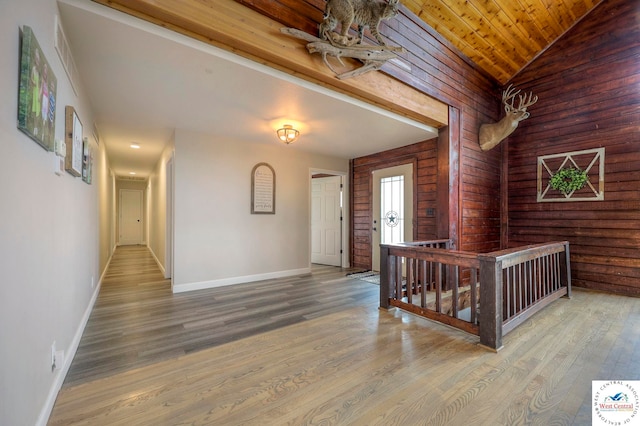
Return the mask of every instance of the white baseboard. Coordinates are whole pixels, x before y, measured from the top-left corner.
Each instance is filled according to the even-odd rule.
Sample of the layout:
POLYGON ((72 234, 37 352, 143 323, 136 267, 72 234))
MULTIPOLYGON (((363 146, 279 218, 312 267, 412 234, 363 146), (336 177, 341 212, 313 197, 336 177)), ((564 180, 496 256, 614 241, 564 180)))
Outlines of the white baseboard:
POLYGON ((59 392, 63 384, 79 345, 82 336, 98 296, 104 278, 114 254, 116 246, 112 252, 101 275, 97 285, 82 318, 70 345, 65 352, 63 366, 58 369, 46 400, 35 426, 46 426, 52 411, 59 392))
POLYGON ((215 280, 190 283, 180 284, 173 284, 172 289, 173 293, 178 293, 190 291, 206 289, 245 283, 269 279, 288 277, 298 275, 309 274, 311 271, 311 267, 298 269, 272 272, 268 273, 244 276, 233 277, 215 280))
POLYGON ((167 277, 166 276, 165 273, 165 269, 158 258, 153 250, 150 245, 147 245, 148 250, 149 250, 153 257, 157 265, 161 271, 163 276, 167 277))

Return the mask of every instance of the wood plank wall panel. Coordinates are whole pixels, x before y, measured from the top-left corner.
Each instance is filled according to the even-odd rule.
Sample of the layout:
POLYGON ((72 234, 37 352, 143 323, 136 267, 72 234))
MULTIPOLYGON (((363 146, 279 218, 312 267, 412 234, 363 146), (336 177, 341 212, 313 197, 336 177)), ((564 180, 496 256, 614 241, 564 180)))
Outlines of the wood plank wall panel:
MULTIPOLYGON (((498 82, 475 66, 452 45, 403 6, 398 16, 381 24, 380 31, 388 39, 390 44, 404 47, 407 52, 401 56, 410 69, 392 64, 386 64, 382 71, 424 93, 459 110, 461 135, 460 179, 462 226, 459 233, 459 249, 486 252, 500 248, 500 201, 501 147, 485 153, 480 150, 478 144, 478 131, 480 124, 498 120, 501 112, 499 104, 501 92, 498 82)), ((287 26, 298 28, 315 35, 324 10, 324 0, 236 0, 287 26)), ((370 227, 370 221, 364 226, 357 213, 353 211, 354 236, 352 240, 353 265, 370 265, 370 247, 365 247, 367 239, 363 235, 370 227)), ((359 192, 352 201, 354 205, 369 203, 364 192, 359 192)), ((354 188, 363 188, 364 183, 356 180, 354 188)), ((419 201, 419 206, 425 205, 426 201, 419 201)), ((419 192, 419 200, 424 200, 419 192)), ((368 43, 375 43, 369 39, 368 43)))
POLYGON ((415 172, 414 181, 417 202, 414 206, 415 225, 414 230, 414 240, 436 239, 436 224, 435 217, 427 214, 429 208, 436 209, 437 151, 437 138, 415 144, 355 159, 351 161, 353 193, 351 209, 353 230, 352 239, 352 259, 351 266, 355 268, 371 269, 372 231, 372 174, 374 170, 395 166, 401 164, 414 163, 415 172))
POLYGON ((500 91, 496 82, 483 73, 441 36, 406 9, 401 17, 383 24, 383 32, 391 41, 403 46, 407 51, 405 58, 412 68, 411 73, 397 67, 390 66, 382 69, 395 77, 460 110, 461 146, 460 170, 461 212, 461 226, 458 237, 458 249, 485 253, 500 248, 500 181, 502 160, 499 147, 489 152, 482 152, 478 145, 478 130, 481 124, 499 119, 500 110, 498 97, 500 91))
POLYGON ((637 0, 606 0, 513 81, 517 86, 534 92, 541 99, 530 110, 532 117, 523 122, 509 142, 508 159, 509 163, 508 206, 509 245, 514 246, 552 240, 566 240, 570 241, 573 283, 578 286, 640 296, 640 21, 638 17, 637 0), (536 203, 536 166, 537 156, 594 148, 605 147, 605 200, 592 202, 536 203))

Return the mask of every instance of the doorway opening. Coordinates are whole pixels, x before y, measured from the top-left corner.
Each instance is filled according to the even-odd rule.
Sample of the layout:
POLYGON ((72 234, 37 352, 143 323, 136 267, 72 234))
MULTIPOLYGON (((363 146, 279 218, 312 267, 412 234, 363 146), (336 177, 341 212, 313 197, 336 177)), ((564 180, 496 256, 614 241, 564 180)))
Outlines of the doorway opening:
POLYGON ((144 228, 143 191, 132 189, 120 189, 119 194, 119 245, 138 245, 142 244, 144 239, 143 232, 144 228))
POLYGON ((413 214, 414 208, 413 171, 414 165, 411 163, 377 170, 373 170, 372 231, 372 271, 380 271, 380 244, 386 244, 413 241, 413 214))
POLYGON ((349 264, 345 258, 346 254, 344 249, 347 245, 345 239, 348 234, 344 228, 345 224, 344 217, 346 217, 345 194, 345 174, 333 172, 319 171, 311 171, 311 216, 310 221, 311 239, 310 257, 312 264, 318 264, 342 267, 349 264))

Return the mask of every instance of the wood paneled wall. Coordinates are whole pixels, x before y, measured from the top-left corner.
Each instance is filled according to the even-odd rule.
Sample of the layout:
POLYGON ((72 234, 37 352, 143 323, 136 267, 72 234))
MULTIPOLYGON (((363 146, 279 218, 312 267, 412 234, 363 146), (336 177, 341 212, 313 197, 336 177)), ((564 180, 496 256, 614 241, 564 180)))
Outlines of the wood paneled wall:
MULTIPOLYGON (((479 148, 477 135, 480 124, 497 120, 500 113, 499 102, 500 88, 498 83, 475 66, 454 47, 407 9, 403 7, 398 17, 381 23, 381 32, 392 44, 404 47, 407 51, 402 58, 410 69, 392 64, 387 64, 382 71, 416 89, 458 110, 455 123, 448 123, 458 129, 454 134, 460 136, 458 158, 450 158, 458 163, 460 189, 459 197, 451 202, 462 203, 452 211, 460 211, 458 234, 456 244, 459 249, 486 252, 500 248, 500 186, 502 157, 500 147, 485 154, 479 148)), ((285 25, 316 34, 326 4, 325 0, 305 0, 294 2, 286 0, 236 0, 285 25)), ((354 237, 352 241, 352 265, 368 268, 370 264, 370 220, 362 221, 363 210, 353 211, 354 237)), ((365 194, 365 183, 359 181, 360 177, 354 177, 355 199, 354 204, 363 206, 371 203, 371 194, 365 194)), ((429 186, 429 193, 418 192, 418 214, 423 214, 426 210, 425 200, 433 196, 430 185, 423 185, 424 190, 429 186)), ((429 225, 419 225, 418 238, 430 238, 434 231, 429 225)), ((383 154, 386 163, 394 162, 399 152, 394 150, 383 154)), ((449 172, 449 167, 443 167, 444 172, 449 172)), ((366 159, 357 159, 357 164, 366 159)))
POLYGON ((541 99, 530 109, 531 115, 510 139, 508 153, 508 188, 509 246, 515 246, 552 240, 569 240, 571 250, 571 261, 574 285, 632 295, 640 295, 640 24, 637 0, 606 0, 543 55, 527 67, 513 82, 520 88, 533 91, 541 99), (536 203, 536 168, 537 156, 605 147, 605 201, 549 203, 536 203))
POLYGON ((478 143, 478 130, 481 124, 498 120, 500 113, 499 97, 501 93, 498 83, 477 68, 453 46, 408 10, 403 9, 404 13, 397 19, 389 21, 382 31, 392 42, 403 46, 407 50, 406 61, 411 64, 411 72, 391 66, 383 69, 393 76, 439 100, 446 103, 459 112, 455 122, 450 121, 449 125, 456 128, 454 134, 459 135, 459 158, 449 158, 453 162, 457 162, 459 174, 459 194, 451 194, 450 203, 456 203, 456 209, 459 213, 458 235, 440 235, 440 237, 454 237, 456 248, 469 251, 487 252, 501 248, 500 225, 501 220, 500 195, 502 155, 500 147, 488 152, 481 152, 478 143))
POLYGON ((351 236, 352 246, 352 267, 371 269, 372 237, 372 192, 373 188, 372 171, 402 164, 414 164, 414 191, 417 201, 414 205, 414 225, 413 240, 428 240, 436 238, 436 206, 437 156, 437 138, 427 141, 352 160, 351 165, 352 211, 352 232, 351 236))

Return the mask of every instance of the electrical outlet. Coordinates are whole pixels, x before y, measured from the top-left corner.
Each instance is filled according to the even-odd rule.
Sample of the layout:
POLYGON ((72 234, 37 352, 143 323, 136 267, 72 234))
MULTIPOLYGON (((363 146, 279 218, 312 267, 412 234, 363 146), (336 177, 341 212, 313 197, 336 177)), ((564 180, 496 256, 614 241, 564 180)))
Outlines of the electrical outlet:
POLYGON ((57 350, 56 353, 56 369, 57 369, 64 365, 65 359, 65 351, 63 350, 57 350))
POLYGON ((53 372, 56 368, 56 341, 54 341, 51 346, 51 371, 53 372))

